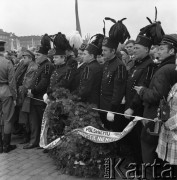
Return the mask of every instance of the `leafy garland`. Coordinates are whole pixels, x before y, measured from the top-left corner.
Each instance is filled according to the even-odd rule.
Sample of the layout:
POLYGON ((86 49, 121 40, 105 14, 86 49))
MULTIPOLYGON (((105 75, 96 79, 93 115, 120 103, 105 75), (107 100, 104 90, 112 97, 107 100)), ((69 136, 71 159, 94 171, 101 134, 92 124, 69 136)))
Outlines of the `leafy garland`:
POLYGON ((49 155, 53 158, 57 166, 60 171, 66 174, 78 176, 83 177, 104 177, 104 163, 105 158, 116 157, 116 149, 117 143, 99 144, 93 142, 86 139, 81 136, 76 134, 70 133, 73 129, 80 128, 90 125, 94 127, 99 129, 103 129, 101 121, 97 112, 92 109, 95 105, 88 104, 81 102, 77 96, 73 95, 67 90, 63 88, 60 88, 53 93, 52 96, 53 101, 51 102, 49 107, 47 113, 49 120, 48 143, 49 143, 62 135, 66 135, 61 139, 62 143, 57 147, 49 151, 49 155))

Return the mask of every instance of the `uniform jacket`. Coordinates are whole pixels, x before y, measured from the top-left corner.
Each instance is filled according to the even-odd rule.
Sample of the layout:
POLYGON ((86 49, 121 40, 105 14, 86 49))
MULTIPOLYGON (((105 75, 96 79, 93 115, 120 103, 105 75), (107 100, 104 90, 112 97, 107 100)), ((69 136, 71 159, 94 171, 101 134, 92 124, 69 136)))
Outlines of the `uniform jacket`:
POLYGON ((100 100, 100 108, 102 109, 116 111, 116 109, 118 109, 124 96, 125 96, 126 81, 127 73, 126 68, 122 61, 115 56, 112 60, 105 62, 103 66, 103 73, 101 85, 100 100))
POLYGON ((175 56, 171 56, 167 58, 159 65, 150 83, 149 88, 143 88, 140 92, 140 96, 143 101, 144 107, 144 117, 149 118, 153 118, 157 117, 157 111, 159 104, 160 100, 164 97, 166 99, 171 88, 177 81, 177 71, 175 71, 175 61, 176 57, 175 56))
POLYGON ((65 64, 61 64, 63 65, 58 65, 56 66, 54 71, 52 73, 50 80, 50 84, 47 91, 48 95, 52 93, 55 89, 63 87, 70 90, 71 89, 71 85, 74 77, 75 71, 75 69, 74 69, 69 66, 65 64))
POLYGON ((135 111, 141 111, 142 114, 143 112, 143 105, 141 100, 139 96, 134 89, 134 86, 141 86, 148 87, 151 79, 152 79, 154 73, 155 67, 155 65, 150 57, 151 56, 146 56, 146 57, 139 61, 135 63, 134 67, 131 69, 128 75, 127 85, 126 89, 125 104, 125 110, 129 108, 133 109, 135 111))
MULTIPOLYGON (((31 90, 31 91, 34 96, 34 98, 41 99, 42 99, 44 94, 46 93, 48 85, 49 85, 50 79, 51 74, 53 70, 53 65, 47 60, 49 59, 46 59, 40 63, 32 81, 31 90)), ((41 104, 40 101, 35 101, 35 104, 41 104)))
POLYGON ((74 78, 72 82, 72 87, 71 91, 77 91, 78 90, 81 77, 81 75, 84 69, 85 65, 84 62, 81 66, 77 67, 76 72, 74 78))
POLYGON ((0 55, 0 98, 4 98, 12 96, 14 101, 15 100, 16 100, 17 95, 16 88, 16 82, 14 76, 15 78, 14 74, 15 74, 13 65, 12 64, 9 60, 5 59, 4 57, 0 55))
POLYGON ((81 97, 82 101, 94 104, 98 105, 97 106, 98 108, 100 95, 100 90, 102 75, 102 69, 99 64, 98 61, 94 60, 87 64, 86 64, 81 76, 79 87, 79 96, 81 97))

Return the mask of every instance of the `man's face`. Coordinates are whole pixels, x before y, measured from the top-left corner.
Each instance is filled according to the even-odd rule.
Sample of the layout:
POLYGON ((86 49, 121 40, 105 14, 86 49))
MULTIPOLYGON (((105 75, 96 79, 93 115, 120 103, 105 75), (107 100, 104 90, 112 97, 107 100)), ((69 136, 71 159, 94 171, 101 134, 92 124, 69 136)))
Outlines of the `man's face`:
POLYGON ((128 43, 125 47, 125 48, 128 52, 128 53, 131 57, 133 55, 134 45, 133 43, 128 43))
POLYGON ((79 63, 83 62, 83 51, 79 49, 78 52, 78 57, 76 59, 79 63))
POLYGON ((171 55, 169 49, 168 50, 168 45, 160 45, 158 52, 159 61, 162 61, 171 55))
POLYGON ((93 57, 89 54, 87 50, 84 50, 83 55, 83 62, 86 63, 90 61, 93 57))
POLYGON ((148 48, 138 44, 136 44, 135 43, 133 52, 134 56, 135 61, 136 60, 140 60, 144 58, 148 53, 148 48))
POLYGON ((55 65, 60 65, 65 63, 65 56, 63 55, 54 55, 54 59, 53 60, 55 65))
POLYGON ((35 53, 35 60, 38 65, 41 61, 43 57, 43 54, 39 53, 35 53))
POLYGON ((103 46, 102 47, 102 54, 105 60, 109 60, 113 58, 112 57, 116 56, 115 55, 114 51, 115 53, 115 51, 107 47, 103 46))
POLYGON ((25 65, 29 64, 32 60, 30 56, 25 56, 27 55, 23 56, 21 57, 23 57, 23 61, 25 65))

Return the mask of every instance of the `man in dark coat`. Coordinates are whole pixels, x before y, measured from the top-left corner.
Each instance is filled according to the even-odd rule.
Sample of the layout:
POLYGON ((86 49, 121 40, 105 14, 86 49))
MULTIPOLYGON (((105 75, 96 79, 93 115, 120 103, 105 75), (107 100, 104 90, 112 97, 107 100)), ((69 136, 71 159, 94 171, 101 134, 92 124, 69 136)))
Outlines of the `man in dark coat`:
POLYGON ((72 87, 71 91, 76 92, 78 89, 80 83, 81 75, 84 69, 85 65, 85 63, 83 61, 83 53, 87 45, 83 43, 79 49, 78 51, 78 55, 76 59, 77 61, 77 66, 75 75, 72 83, 72 87))
POLYGON ((42 102, 43 98, 43 95, 46 93, 48 85, 50 81, 50 77, 53 69, 53 66, 49 60, 48 61, 47 54, 49 49, 44 47, 42 45, 36 53, 36 62, 38 65, 38 70, 37 70, 32 82, 31 89, 28 89, 28 96, 29 96, 36 99, 34 99, 31 100, 30 111, 29 117, 30 125, 31 136, 30 137, 30 143, 23 147, 25 149, 30 149, 39 146, 40 134, 42 120, 43 114, 45 108, 45 104, 46 103, 42 102), (38 99, 40 100, 35 100, 38 99))
MULTIPOLYGON (((175 64, 177 48, 177 37, 176 33, 171 35, 164 35, 158 52, 159 60, 161 63, 157 69, 150 83, 149 88, 140 86, 141 87, 136 87, 136 90, 140 96, 143 101, 144 105, 144 117, 147 118, 153 119, 157 117, 157 111, 161 99, 166 99, 171 88, 177 81, 177 73, 175 70, 175 64)), ((149 133, 149 130, 153 132, 154 128, 154 123, 152 122, 146 122, 141 135, 141 142, 142 148, 143 162, 146 163, 153 163, 156 157, 156 155, 155 151, 157 146, 158 140, 158 136, 154 136, 149 133)))
POLYGON ((65 88, 71 91, 72 87, 72 83, 75 75, 76 69, 77 68, 72 68, 68 65, 66 63, 66 55, 64 50, 60 49, 56 49, 53 60, 55 65, 55 68, 51 75, 50 82, 49 86, 47 90, 47 94, 49 97, 49 99, 52 98, 52 92, 53 92, 59 88, 65 88))
MULTIPOLYGON (((103 73, 101 85, 100 100, 100 108, 104 110, 110 111, 114 111, 120 112, 122 99, 125 95, 126 82, 126 78, 127 74, 125 66, 121 60, 117 58, 116 53, 117 48, 118 44, 116 43, 111 39, 106 37, 103 41, 102 46, 102 52, 104 59, 105 57, 105 62, 103 66, 103 73)), ((100 117, 103 123, 105 128, 109 130, 111 129, 115 131, 119 131, 119 127, 121 126, 121 122, 118 120, 122 118, 117 119, 114 121, 114 114, 109 112, 108 113, 100 112, 100 117)))
POLYGON ((79 88, 79 96, 81 97, 82 101, 90 103, 97 105, 98 108, 99 104, 100 94, 100 89, 102 74, 102 69, 100 65, 96 59, 97 54, 98 56, 99 49, 97 46, 91 43, 90 42, 84 51, 83 56, 83 60, 85 64, 84 70, 82 71, 79 88))
MULTIPOLYGON (((125 103, 125 114, 130 115, 130 116, 124 116, 126 117, 125 121, 126 121, 128 125, 129 119, 134 119, 130 117, 132 115, 137 116, 143 116, 143 113, 144 107, 141 100, 134 87, 138 85, 142 85, 146 87, 148 87, 151 79, 153 75, 155 69, 155 65, 149 55, 149 51, 152 44, 151 40, 148 38, 144 36, 140 35, 138 35, 134 45, 134 49, 133 51, 134 55, 135 63, 131 70, 129 71, 126 90, 125 103)), ((133 129, 123 140, 124 142, 129 143, 127 144, 131 146, 131 152, 132 152, 135 159, 138 163, 141 163, 141 151, 140 136, 142 127, 142 123, 138 122, 136 126, 133 129)))
POLYGON ((0 41, 0 153, 5 152, 3 153, 7 153, 10 151, 15 149, 16 147, 16 145, 10 145, 11 139, 11 135, 12 127, 13 123, 12 118, 14 111, 14 107, 15 109, 17 95, 16 88, 16 84, 14 76, 14 69, 12 64, 9 60, 5 59, 3 54, 5 49, 4 44, 5 46, 5 42, 4 41, 0 41), (2 134, 4 130, 4 137, 2 141, 2 134))

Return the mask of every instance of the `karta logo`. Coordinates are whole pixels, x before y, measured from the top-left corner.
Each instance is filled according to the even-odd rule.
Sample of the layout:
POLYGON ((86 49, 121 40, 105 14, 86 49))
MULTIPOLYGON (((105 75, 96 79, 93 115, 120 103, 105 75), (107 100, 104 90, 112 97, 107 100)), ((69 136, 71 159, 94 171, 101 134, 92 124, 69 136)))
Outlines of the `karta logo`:
POLYGON ((126 165, 126 171, 123 167, 123 162, 126 160, 122 158, 115 159, 117 158, 105 158, 105 162, 104 164, 105 168, 104 177, 106 179, 116 179, 116 176, 118 176, 123 179, 139 179, 137 178, 145 179, 148 177, 150 177, 161 180, 163 178, 168 179, 168 180, 176 178, 174 175, 174 167, 172 166, 168 163, 162 164, 158 163, 155 159, 153 164, 147 163, 138 164, 134 163, 130 163, 126 165))

